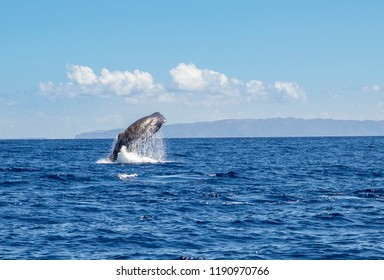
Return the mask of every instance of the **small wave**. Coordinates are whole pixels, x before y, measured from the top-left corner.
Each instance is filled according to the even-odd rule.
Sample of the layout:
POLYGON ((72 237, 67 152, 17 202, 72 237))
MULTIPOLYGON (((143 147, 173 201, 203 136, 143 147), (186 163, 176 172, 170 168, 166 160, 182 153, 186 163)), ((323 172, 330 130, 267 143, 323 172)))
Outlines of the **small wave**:
POLYGON ((364 198, 383 198, 384 196, 384 190, 380 189, 366 189, 362 190, 359 190, 352 192, 359 197, 364 198))
POLYGON ((204 257, 200 256, 195 256, 197 257, 191 256, 184 256, 184 255, 179 257, 176 259, 181 260, 204 260, 204 257))
POLYGON ((249 202, 235 201, 230 201, 228 202, 223 202, 222 205, 230 206, 233 205, 246 205, 250 204, 249 202))
POLYGON ((98 160, 95 162, 98 164, 112 164, 113 162, 108 158, 102 158, 98 160))
POLYGON ((130 178, 134 178, 138 176, 139 175, 135 173, 133 174, 126 174, 122 173, 117 175, 120 180, 125 180, 130 178))

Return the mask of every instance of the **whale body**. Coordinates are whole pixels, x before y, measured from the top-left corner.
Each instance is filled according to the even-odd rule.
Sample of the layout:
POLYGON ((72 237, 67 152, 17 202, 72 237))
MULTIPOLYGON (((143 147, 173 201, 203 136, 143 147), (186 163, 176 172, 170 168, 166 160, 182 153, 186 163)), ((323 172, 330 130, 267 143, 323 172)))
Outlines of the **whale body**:
POLYGON ((166 119, 163 115, 158 112, 152 114, 139 119, 132 124, 125 130, 119 133, 115 141, 115 144, 109 159, 115 162, 121 149, 124 145, 128 151, 134 151, 135 147, 136 147, 154 135, 161 127, 166 121, 166 119))

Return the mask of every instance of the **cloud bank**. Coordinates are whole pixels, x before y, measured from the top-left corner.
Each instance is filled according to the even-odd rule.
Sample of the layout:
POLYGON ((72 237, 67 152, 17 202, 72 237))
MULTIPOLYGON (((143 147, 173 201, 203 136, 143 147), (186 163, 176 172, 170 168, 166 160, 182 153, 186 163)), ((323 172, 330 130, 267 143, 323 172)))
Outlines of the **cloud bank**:
POLYGON ((134 103, 141 103, 153 101, 162 102, 195 102, 199 99, 205 99, 209 101, 226 101, 230 100, 238 102, 248 102, 258 100, 262 100, 282 102, 304 102, 307 98, 306 93, 301 85, 295 82, 285 81, 276 81, 270 84, 260 80, 241 81, 235 78, 229 78, 224 74, 208 69, 201 69, 193 64, 180 63, 169 71, 173 83, 169 85, 162 84, 156 82, 151 74, 147 72, 139 70, 129 71, 111 71, 105 68, 101 69, 100 74, 95 74, 94 70, 88 66, 76 65, 67 65, 67 77, 68 81, 64 83, 55 84, 50 81, 46 82, 40 82, 39 89, 42 94, 53 96, 71 96, 73 97, 81 95, 96 96, 123 96, 127 102, 134 103))
POLYGON ((239 98, 244 97, 248 100, 253 99, 263 99, 282 100, 280 99, 295 101, 305 101, 307 98, 305 91, 298 83, 294 82, 277 81, 272 84, 266 83, 260 80, 253 80, 246 82, 233 78, 229 78, 224 74, 214 71, 206 69, 199 69, 193 64, 188 64, 180 63, 178 66, 170 70, 170 74, 175 84, 180 91, 201 91, 238 97, 239 98))
POLYGON ((132 72, 126 71, 111 71, 105 68, 102 69, 99 75, 96 75, 92 68, 87 66, 75 65, 67 65, 67 73, 68 83, 61 83, 56 85, 50 81, 46 82, 40 82, 39 87, 41 93, 43 94, 57 96, 76 96, 80 95, 99 96, 104 96, 117 95, 126 97, 127 101, 131 99, 138 103, 143 98, 154 95, 163 91, 162 85, 155 83, 151 74, 138 70, 132 72))

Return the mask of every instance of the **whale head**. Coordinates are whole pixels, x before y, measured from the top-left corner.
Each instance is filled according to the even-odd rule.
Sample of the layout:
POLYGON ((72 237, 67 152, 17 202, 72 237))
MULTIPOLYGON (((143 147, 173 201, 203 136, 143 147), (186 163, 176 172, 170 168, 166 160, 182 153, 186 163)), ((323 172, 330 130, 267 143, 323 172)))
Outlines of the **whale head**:
POLYGON ((142 118, 138 120, 130 126, 135 133, 136 134, 133 138, 139 139, 140 138, 147 138, 151 136, 157 132, 162 126, 166 121, 166 119, 163 115, 158 112, 156 112, 148 116, 142 118))
POLYGON ((166 121, 166 119, 161 113, 157 112, 155 112, 147 117, 149 122, 148 126, 152 127, 153 131, 153 134, 157 132, 166 121))

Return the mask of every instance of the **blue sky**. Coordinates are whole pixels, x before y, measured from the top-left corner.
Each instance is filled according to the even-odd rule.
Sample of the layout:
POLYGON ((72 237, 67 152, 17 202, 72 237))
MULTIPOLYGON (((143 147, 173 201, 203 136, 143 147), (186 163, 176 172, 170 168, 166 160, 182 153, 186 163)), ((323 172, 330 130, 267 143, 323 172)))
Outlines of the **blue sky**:
POLYGON ((158 110, 166 116, 169 124, 233 118, 259 118, 282 117, 346 119, 365 120, 384 120, 384 18, 382 14, 384 2, 368 0, 362 1, 280 1, 274 0, 234 1, 178 1, 174 0, 150 1, 80 1, 39 1, 1 0, 0 8, 0 138, 25 138, 29 137, 70 138, 84 131, 125 127, 140 117, 158 110))

